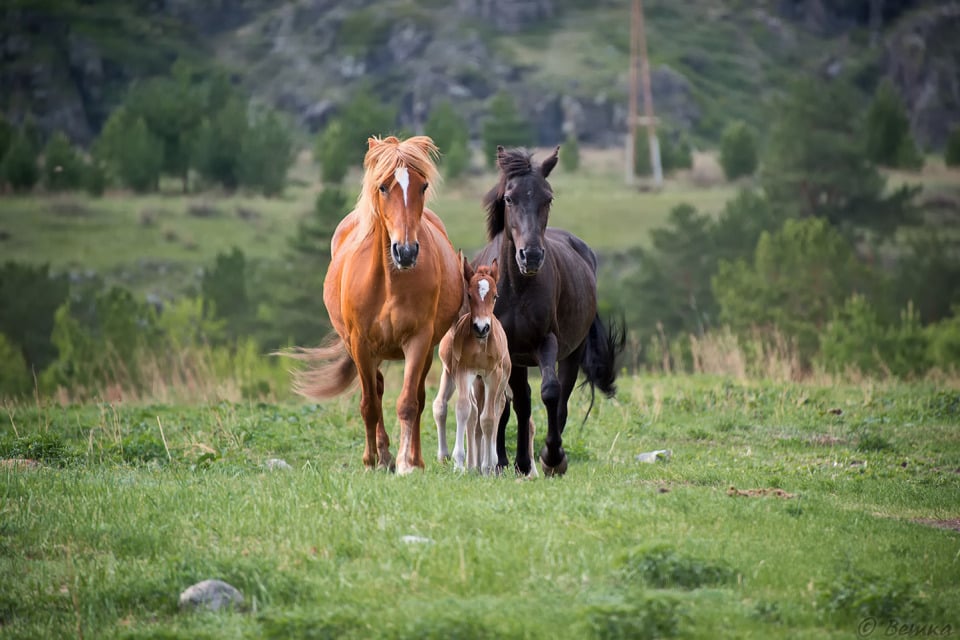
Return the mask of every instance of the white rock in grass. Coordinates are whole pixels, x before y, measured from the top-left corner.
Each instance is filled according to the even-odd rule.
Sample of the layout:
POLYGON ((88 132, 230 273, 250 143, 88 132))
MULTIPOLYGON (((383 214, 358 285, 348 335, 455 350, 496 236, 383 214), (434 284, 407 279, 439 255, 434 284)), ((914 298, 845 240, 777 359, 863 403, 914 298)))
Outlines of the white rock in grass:
POLYGON ((644 463, 655 463, 658 461, 669 461, 672 455, 672 450, 658 450, 641 453, 636 456, 636 461, 644 463))
POLYGON ((290 470, 293 468, 285 460, 277 458, 271 458, 264 461, 264 466, 269 470, 290 470))
POLYGON ((238 607, 242 605, 244 599, 242 595, 236 588, 221 580, 209 579, 193 585, 182 592, 179 599, 179 605, 181 609, 196 609, 203 608, 213 611, 217 611, 224 608, 238 607))
POLYGON ((432 539, 420 536, 414 535, 406 535, 402 537, 402 542, 409 544, 431 544, 434 542, 432 539))

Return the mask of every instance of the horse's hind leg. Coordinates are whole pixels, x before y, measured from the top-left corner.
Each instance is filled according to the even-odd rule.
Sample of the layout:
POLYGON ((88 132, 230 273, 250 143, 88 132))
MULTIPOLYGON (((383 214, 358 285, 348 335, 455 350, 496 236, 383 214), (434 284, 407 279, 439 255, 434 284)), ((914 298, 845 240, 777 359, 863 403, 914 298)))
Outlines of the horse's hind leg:
POLYGON ((561 435, 565 428, 568 416, 568 405, 569 399, 575 387, 580 368, 579 364, 582 358, 582 348, 573 352, 566 358, 558 363, 558 376, 560 384, 560 399, 558 409, 558 422, 561 435))
POLYGON ((449 401, 455 389, 455 382, 452 375, 451 377, 445 366, 441 374, 438 393, 433 405, 433 414, 437 429, 438 443, 438 451, 437 458, 438 462, 442 462, 450 457, 446 435, 446 424, 449 401))

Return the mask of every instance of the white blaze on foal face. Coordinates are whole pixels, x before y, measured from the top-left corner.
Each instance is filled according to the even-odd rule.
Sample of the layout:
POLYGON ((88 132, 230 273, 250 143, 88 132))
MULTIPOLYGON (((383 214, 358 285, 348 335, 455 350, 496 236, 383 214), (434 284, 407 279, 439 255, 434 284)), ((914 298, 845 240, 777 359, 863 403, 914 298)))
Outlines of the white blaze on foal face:
POLYGON ((485 338, 489 333, 491 325, 491 321, 496 294, 491 294, 491 290, 495 287, 495 283, 487 276, 481 276, 475 280, 475 291, 476 299, 472 301, 471 306, 472 323, 475 335, 481 338, 485 338))

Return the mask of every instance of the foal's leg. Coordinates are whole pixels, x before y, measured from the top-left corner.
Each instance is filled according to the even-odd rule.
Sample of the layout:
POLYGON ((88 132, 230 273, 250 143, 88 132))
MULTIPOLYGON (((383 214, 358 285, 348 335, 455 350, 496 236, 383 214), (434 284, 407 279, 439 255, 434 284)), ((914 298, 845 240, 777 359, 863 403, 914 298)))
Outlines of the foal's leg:
POLYGON ((455 443, 453 453, 454 468, 461 471, 465 470, 466 451, 465 444, 465 437, 467 433, 472 433, 474 424, 476 420, 476 409, 472 387, 474 374, 470 371, 457 373, 457 386, 456 419, 457 425, 455 443))
POLYGON ((479 416, 483 415, 485 404, 485 383, 483 378, 476 376, 471 387, 472 399, 475 405, 474 415, 479 418, 467 426, 466 442, 467 454, 467 467, 471 469, 479 469, 480 465, 481 427, 480 428, 479 416))
POLYGON ((441 375, 438 393, 433 405, 433 414, 437 429, 438 443, 438 448, 437 461, 442 462, 450 457, 446 435, 446 424, 448 407, 449 401, 455 389, 455 382, 452 376, 444 365, 441 375))
MULTIPOLYGON (((517 366, 512 370, 509 383, 513 394, 513 407, 516 414, 518 427, 517 438, 517 447, 515 455, 515 469, 517 473, 524 476, 529 475, 532 464, 528 451, 529 447, 528 440, 530 436, 526 427, 530 419, 531 413, 531 393, 528 381, 528 371, 526 367, 517 366), (522 429, 519 425, 524 425, 522 429)), ((501 420, 501 430, 503 425, 501 420)))
POLYGON ((481 432, 481 437, 478 445, 480 471, 485 475, 496 472, 498 464, 497 443, 497 431, 499 418, 506 403, 506 394, 507 380, 505 376, 495 374, 488 376, 484 388, 483 409, 479 417, 479 425, 481 432))
POLYGON ((545 406, 548 420, 546 442, 540 453, 541 462, 545 475, 563 475, 567 469, 567 458, 562 446, 560 415, 560 408, 562 392, 561 385, 556 373, 557 353, 557 341, 555 335, 548 334, 538 350, 538 358, 542 377, 541 388, 541 398, 545 406))

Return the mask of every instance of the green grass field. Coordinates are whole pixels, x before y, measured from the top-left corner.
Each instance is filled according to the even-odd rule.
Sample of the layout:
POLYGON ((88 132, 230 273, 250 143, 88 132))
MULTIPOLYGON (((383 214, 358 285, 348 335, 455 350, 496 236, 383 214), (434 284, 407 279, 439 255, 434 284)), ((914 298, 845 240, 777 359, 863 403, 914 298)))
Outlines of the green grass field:
MULTIPOLYGON (((0 432, 0 457, 38 459, 36 469, 4 463, 0 476, 0 638, 524 638, 563 637, 604 638, 840 638, 889 635, 910 624, 960 630, 956 601, 960 601, 960 393, 906 384, 819 387, 765 383, 735 383, 717 378, 623 378, 616 400, 599 402, 585 425, 586 397, 576 393, 565 438, 571 469, 563 479, 464 476, 435 461, 436 434, 428 415, 423 422, 426 471, 403 477, 361 469, 362 437, 355 396, 327 403, 165 405, 7 406, 0 432), (183 589, 206 578, 223 578, 244 592, 246 606, 238 612, 180 613, 176 600, 183 589), (670 461, 644 465, 633 458, 642 451, 672 449, 670 461), (781 488, 780 495, 731 496, 731 486, 742 492, 781 488), (283 457, 293 470, 269 471, 264 461, 283 457)), ((392 408, 397 388, 388 384, 384 406, 392 408)), ((396 451, 395 415, 386 418, 396 451)), ((535 421, 544 425, 542 406, 535 402, 535 421)))

